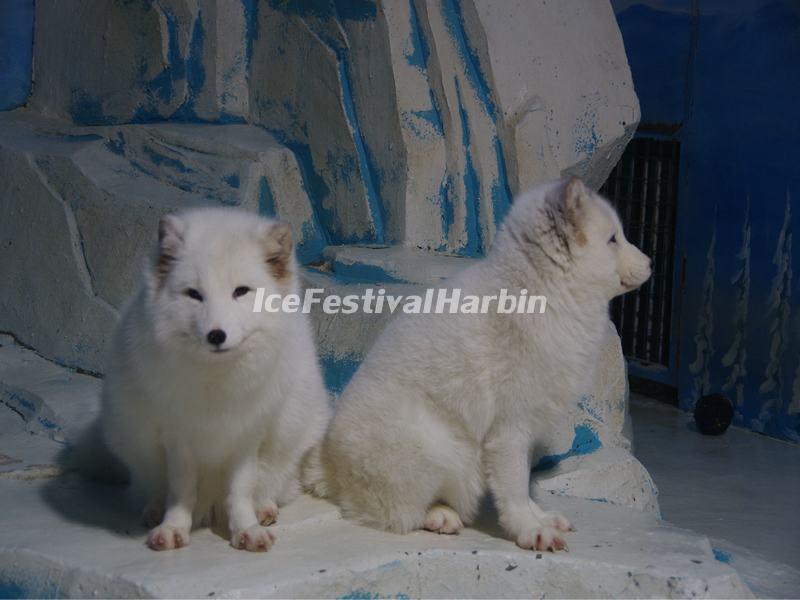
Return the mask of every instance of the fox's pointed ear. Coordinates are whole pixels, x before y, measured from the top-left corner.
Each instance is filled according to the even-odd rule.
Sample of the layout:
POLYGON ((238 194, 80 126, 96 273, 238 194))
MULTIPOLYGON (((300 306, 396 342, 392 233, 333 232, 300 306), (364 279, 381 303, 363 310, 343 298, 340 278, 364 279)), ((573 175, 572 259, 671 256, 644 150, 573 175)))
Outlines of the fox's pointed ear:
POLYGON ((183 236, 185 225, 183 221, 177 216, 173 214, 167 214, 162 217, 159 222, 158 233, 158 255, 155 268, 156 274, 159 280, 164 278, 177 258, 178 252, 183 243, 183 236))
POLYGON ((282 222, 266 223, 262 232, 262 241, 265 253, 265 259, 274 277, 279 281, 287 278, 290 270, 293 247, 293 242, 291 228, 287 223, 282 222))
POLYGON ((583 227, 585 205, 589 198, 589 193, 584 183, 580 178, 573 176, 568 181, 564 187, 561 200, 568 220, 573 227, 576 239, 579 245, 583 245, 587 242, 583 227))

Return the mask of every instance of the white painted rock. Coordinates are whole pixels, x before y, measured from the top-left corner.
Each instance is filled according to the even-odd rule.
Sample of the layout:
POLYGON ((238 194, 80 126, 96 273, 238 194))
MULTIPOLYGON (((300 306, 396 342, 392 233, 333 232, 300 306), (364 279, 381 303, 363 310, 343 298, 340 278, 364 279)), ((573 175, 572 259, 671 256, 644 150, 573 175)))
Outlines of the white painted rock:
POLYGON ((0 289, 0 330, 13 332, 18 338, 59 363, 101 373, 103 356, 118 315, 118 309, 135 289, 155 243, 158 219, 165 213, 188 207, 221 204, 277 216, 291 223, 301 261, 321 260, 325 238, 313 211, 294 154, 263 129, 246 125, 207 126, 194 124, 131 125, 81 128, 46 120, 25 111, 0 114, 0 215, 0 236, 5 254, 0 269, 4 284, 0 289))
POLYGON ((522 550, 504 537, 490 506, 474 526, 453 537, 420 531, 401 536, 364 528, 342 520, 334 505, 304 496, 283 509, 272 528, 278 543, 265 555, 233 550, 225 539, 209 530, 194 531, 188 549, 159 554, 147 548, 137 512, 127 503, 124 486, 84 482, 73 474, 61 474, 55 459, 65 446, 96 413, 100 381, 59 367, 14 344, 10 336, 0 336, 0 570, 0 589, 12 596, 45 597, 500 597, 751 597, 750 591, 730 565, 718 561, 707 538, 668 525, 649 512, 591 500, 539 494, 537 498, 547 508, 565 511, 578 530, 568 535, 570 553, 539 553, 522 550))
POLYGON ((513 195, 543 181, 568 173, 581 174, 598 187, 621 154, 639 119, 639 108, 618 27, 609 2, 572 0, 545 2, 482 0, 414 0, 382 3, 195 0, 165 0, 158 3, 86 1, 76 7, 53 0, 36 2, 36 83, 30 106, 42 114, 85 125, 161 122, 165 120, 223 123, 244 122, 262 126, 291 148, 301 169, 318 219, 329 243, 394 243, 473 256, 488 248, 513 195))

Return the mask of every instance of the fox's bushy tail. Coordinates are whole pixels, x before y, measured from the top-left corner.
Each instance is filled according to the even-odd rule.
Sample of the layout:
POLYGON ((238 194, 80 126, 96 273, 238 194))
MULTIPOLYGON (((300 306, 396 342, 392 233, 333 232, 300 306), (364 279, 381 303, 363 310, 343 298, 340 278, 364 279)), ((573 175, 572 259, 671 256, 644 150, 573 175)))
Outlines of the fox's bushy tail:
POLYGON ((109 449, 103 438, 99 420, 95 420, 89 427, 73 439, 68 441, 68 447, 61 453, 60 462, 65 471, 76 472, 89 479, 111 483, 125 483, 129 481, 129 473, 127 468, 109 449))

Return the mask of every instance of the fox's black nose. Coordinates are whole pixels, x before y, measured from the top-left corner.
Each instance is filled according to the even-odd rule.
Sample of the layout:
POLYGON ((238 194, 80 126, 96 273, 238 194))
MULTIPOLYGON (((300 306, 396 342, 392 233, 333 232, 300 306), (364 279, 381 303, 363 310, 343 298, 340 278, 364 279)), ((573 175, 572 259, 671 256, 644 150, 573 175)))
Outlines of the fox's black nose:
POLYGON ((207 335, 207 341, 211 344, 217 346, 222 345, 225 341, 227 337, 225 331, 219 329, 215 329, 210 331, 207 335))

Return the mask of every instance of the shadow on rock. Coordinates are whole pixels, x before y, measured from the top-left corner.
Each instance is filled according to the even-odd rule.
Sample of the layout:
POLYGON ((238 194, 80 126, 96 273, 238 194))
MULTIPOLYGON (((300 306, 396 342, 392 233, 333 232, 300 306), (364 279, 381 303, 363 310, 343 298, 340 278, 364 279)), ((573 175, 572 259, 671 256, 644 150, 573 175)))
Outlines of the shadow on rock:
POLYGON ((97 426, 92 426, 73 444, 62 450, 57 460, 63 474, 48 480, 40 492, 47 504, 69 521, 108 530, 124 536, 137 535, 145 531, 139 523, 139 516, 129 500, 126 469, 103 444, 97 426))

